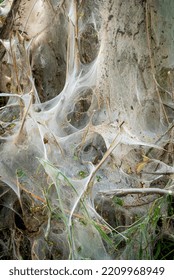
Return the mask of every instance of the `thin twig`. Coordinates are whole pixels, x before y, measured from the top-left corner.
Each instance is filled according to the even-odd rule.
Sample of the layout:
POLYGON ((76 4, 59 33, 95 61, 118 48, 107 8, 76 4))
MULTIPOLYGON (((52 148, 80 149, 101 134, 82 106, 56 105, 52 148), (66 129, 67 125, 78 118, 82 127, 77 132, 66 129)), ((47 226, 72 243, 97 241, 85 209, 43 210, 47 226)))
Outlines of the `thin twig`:
POLYGON ((29 110, 32 104, 32 102, 33 96, 31 96, 29 103, 28 108, 26 108, 26 111, 25 111, 23 116, 21 125, 16 139, 15 142, 16 143, 19 141, 20 137, 21 134, 26 120, 28 113, 29 115, 29 110))
POLYGON ((174 191, 168 190, 157 188, 131 188, 127 189, 118 189, 110 191, 100 192, 99 193, 104 195, 105 196, 109 197, 112 196, 124 196, 128 194, 154 194, 165 195, 169 195, 174 196, 174 191))

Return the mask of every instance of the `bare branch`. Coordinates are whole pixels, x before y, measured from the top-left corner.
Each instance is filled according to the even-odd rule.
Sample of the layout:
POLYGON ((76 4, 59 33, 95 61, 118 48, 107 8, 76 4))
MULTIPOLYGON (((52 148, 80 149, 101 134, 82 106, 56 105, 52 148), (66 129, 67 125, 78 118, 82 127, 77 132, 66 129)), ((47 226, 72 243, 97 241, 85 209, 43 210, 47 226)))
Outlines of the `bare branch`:
POLYGON ((174 191, 168 190, 157 188, 131 188, 127 189, 118 189, 110 191, 100 192, 100 194, 103 194, 105 196, 124 196, 128 194, 154 194, 165 195, 169 195, 174 196, 174 191))

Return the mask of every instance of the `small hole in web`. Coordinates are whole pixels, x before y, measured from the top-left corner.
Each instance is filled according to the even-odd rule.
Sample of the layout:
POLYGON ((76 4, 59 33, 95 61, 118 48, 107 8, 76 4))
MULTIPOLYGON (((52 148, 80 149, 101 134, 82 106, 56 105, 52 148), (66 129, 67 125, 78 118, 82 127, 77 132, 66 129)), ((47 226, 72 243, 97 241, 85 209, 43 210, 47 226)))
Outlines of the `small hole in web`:
POLYGON ((9 98, 5 96, 0 96, 0 108, 1 108, 7 105, 7 103, 9 98))
POLYGON ((92 144, 90 144, 86 146, 83 151, 86 153, 88 153, 92 148, 92 144))
POLYGON ((19 201, 17 200, 14 204, 15 213, 14 216, 14 221, 17 228, 21 230, 25 230, 26 228, 26 227, 22 218, 22 211, 19 201))
POLYGON ((15 214, 15 224, 18 229, 25 230, 26 228, 24 223, 21 217, 17 214, 15 214))
POLYGON ((76 128, 81 129, 85 127, 89 121, 89 117, 88 113, 87 113, 91 105, 92 101, 93 91, 91 88, 87 88, 81 92, 77 102, 75 103, 74 110, 67 115, 67 119, 70 124, 76 128))

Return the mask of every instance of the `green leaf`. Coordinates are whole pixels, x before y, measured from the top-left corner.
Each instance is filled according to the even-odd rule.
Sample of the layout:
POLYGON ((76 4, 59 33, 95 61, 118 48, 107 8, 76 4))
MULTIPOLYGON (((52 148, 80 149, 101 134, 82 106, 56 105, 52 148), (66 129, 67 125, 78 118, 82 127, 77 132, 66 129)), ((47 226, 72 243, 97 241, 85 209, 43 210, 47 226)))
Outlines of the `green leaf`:
POLYGON ((102 180, 101 176, 97 175, 96 178, 98 183, 99 182, 102 180))
POLYGON ((118 205, 123 206, 124 203, 123 200, 118 197, 115 196, 113 199, 113 202, 118 205))
POLYGON ((80 171, 79 171, 78 175, 82 178, 86 178, 88 176, 87 172, 86 172, 82 170, 80 171))
POLYGON ((21 178, 25 176, 26 175, 24 171, 20 168, 16 170, 16 174, 18 178, 21 178))

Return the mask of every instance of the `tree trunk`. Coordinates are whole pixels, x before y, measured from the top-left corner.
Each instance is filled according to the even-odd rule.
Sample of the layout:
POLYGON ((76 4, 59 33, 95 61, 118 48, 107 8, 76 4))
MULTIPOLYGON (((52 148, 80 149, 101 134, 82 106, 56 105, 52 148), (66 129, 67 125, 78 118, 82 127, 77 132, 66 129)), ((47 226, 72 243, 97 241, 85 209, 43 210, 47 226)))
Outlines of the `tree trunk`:
POLYGON ((9 205, 14 217, 6 227, 2 247, 9 249, 0 253, 3 258, 9 258, 13 249, 13 258, 38 259, 159 259, 165 255, 172 256, 162 241, 170 242, 172 236, 173 194, 173 98, 173 13, 174 5, 172 1, 152 0, 139 0, 125 1, 119 0, 100 0, 92 1, 74 0, 68 1, 44 0, 5 1, 1 4, 0 55, 0 99, 0 173, 2 185, 0 221, 3 221, 4 209, 9 205), (20 236, 14 245, 15 249, 8 247, 5 241, 13 238, 8 231, 12 227, 16 236, 20 236), (8 5, 8 12, 4 12, 8 5))

